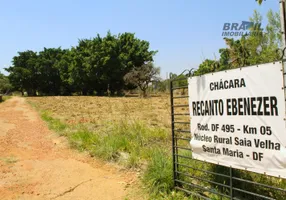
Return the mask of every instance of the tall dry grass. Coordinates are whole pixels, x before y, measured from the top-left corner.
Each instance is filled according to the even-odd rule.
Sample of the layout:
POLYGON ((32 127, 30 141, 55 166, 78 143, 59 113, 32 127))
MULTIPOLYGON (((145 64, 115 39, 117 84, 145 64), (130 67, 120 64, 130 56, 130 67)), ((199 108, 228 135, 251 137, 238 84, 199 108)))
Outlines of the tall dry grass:
POLYGON ((46 110, 50 111, 52 116, 59 119, 68 124, 92 124, 96 126, 101 126, 108 122, 133 121, 142 121, 151 126, 170 128, 170 108, 169 99, 167 96, 144 99, 133 97, 126 98, 98 97, 84 97, 80 96, 74 97, 31 97, 27 98, 30 102, 35 104, 42 110, 46 110))

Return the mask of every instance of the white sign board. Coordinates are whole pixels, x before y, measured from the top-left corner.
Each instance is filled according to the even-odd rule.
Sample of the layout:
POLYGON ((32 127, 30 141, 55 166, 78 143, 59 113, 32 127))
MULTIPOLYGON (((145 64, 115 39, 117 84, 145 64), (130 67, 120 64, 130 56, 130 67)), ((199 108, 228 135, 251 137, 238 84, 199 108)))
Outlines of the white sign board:
POLYGON ((192 138, 190 143, 193 151, 192 155, 194 159, 245 170, 286 178, 286 147, 285 110, 285 102, 282 64, 278 62, 254 66, 246 67, 189 78, 188 82, 189 86, 189 98, 191 121, 191 130, 192 138))

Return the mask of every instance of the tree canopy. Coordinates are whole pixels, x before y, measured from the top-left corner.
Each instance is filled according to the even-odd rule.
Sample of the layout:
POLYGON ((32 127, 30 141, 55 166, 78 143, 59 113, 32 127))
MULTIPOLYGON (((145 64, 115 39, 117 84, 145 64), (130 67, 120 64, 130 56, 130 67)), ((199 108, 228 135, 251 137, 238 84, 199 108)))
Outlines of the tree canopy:
MULTIPOLYGON (((240 38, 236 40, 233 38, 224 38, 226 44, 226 48, 219 49, 220 56, 219 60, 206 59, 201 63, 195 73, 195 75, 201 75, 207 73, 240 67, 270 62, 277 61, 281 56, 279 53, 278 49, 281 48, 282 40, 281 30, 280 19, 279 13, 274 13, 271 9, 267 14, 268 23, 264 31, 257 26, 252 27, 249 34, 245 34, 240 38)), ((258 24, 262 22, 262 16, 255 10, 252 17, 250 17, 250 21, 258 24)))
POLYGON ((36 52, 29 50, 23 52, 19 52, 13 59, 12 66, 6 69, 9 73, 9 79, 14 88, 23 92, 25 91, 29 95, 69 95, 73 94, 90 95, 94 94, 103 95, 108 91, 112 94, 120 94, 125 89, 134 88, 134 84, 126 83, 124 76, 130 72, 139 69, 146 64, 153 62, 153 58, 157 51, 150 50, 149 42, 136 38, 134 33, 126 33, 115 35, 114 36, 109 31, 105 37, 98 35, 94 38, 88 39, 82 39, 78 41, 78 45, 70 49, 54 48, 44 48, 41 52, 36 52))
POLYGON ((7 93, 12 89, 12 85, 10 83, 8 79, 8 77, 7 77, 0 72, 0 96, 1 94, 5 94, 7 93))
POLYGON ((143 97, 146 97, 146 90, 148 89, 149 83, 151 83, 153 81, 158 81, 159 79, 158 74, 159 76, 160 70, 161 69, 154 67, 153 63, 146 63, 148 64, 143 64, 142 66, 135 68, 134 68, 124 76, 124 80, 128 83, 132 85, 134 85, 140 88, 140 89, 143 93, 143 97))

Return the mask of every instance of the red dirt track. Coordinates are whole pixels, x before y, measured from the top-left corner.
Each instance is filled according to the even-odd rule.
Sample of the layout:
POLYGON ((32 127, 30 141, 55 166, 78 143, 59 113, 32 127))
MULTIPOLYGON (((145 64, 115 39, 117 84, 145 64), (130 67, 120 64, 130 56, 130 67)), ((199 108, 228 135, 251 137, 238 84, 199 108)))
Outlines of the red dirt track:
POLYGON ((0 199, 3 200, 19 199, 24 200, 49 199, 66 200, 99 200, 124 199, 127 193, 126 187, 135 180, 135 174, 121 170, 117 167, 110 164, 106 164, 91 158, 87 155, 78 152, 69 148, 65 138, 60 137, 48 129, 46 124, 40 118, 37 112, 31 106, 26 103, 24 98, 15 97, 0 104, 0 199))

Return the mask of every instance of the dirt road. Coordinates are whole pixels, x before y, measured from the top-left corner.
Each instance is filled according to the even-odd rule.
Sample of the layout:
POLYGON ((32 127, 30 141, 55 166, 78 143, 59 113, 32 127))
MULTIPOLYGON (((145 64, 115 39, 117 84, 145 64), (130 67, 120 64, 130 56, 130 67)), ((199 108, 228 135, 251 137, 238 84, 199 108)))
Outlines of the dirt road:
POLYGON ((12 99, 0 104, 0 200, 7 199, 36 200, 36 199, 79 200, 95 200, 124 199, 128 189, 125 189, 135 181, 135 173, 122 171, 117 167, 97 161, 82 153, 69 149, 66 140, 49 131, 46 125, 40 118, 36 111, 26 103, 24 98, 14 97, 12 99))

